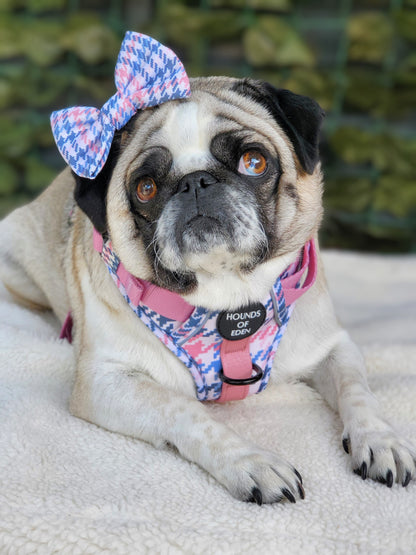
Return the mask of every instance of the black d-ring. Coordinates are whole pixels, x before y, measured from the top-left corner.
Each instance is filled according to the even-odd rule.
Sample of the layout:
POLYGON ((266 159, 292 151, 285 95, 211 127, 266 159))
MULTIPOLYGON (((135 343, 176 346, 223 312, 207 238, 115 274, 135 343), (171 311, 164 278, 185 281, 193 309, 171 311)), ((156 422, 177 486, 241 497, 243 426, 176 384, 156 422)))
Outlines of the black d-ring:
POLYGON ((256 373, 255 375, 245 379, 235 379, 225 376, 223 372, 223 368, 220 369, 219 376, 222 382, 226 383, 230 385, 240 386, 249 385, 253 384, 260 380, 263 376, 263 372, 261 368, 256 364, 252 363, 252 368, 256 373))

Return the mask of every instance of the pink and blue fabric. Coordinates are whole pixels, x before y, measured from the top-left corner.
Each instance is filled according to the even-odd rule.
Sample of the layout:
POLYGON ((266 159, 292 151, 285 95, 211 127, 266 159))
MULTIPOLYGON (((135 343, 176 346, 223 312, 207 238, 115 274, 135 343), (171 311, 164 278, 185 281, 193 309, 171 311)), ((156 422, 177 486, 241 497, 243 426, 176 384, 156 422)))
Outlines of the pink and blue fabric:
POLYGON ((121 46, 115 70, 115 80, 117 92, 99 109, 92 107, 73 107, 53 112, 51 116, 51 125, 55 141, 62 156, 78 176, 94 179, 102 169, 108 156, 115 131, 121 129, 133 116, 139 110, 161 104, 170 100, 188 97, 191 93, 188 77, 181 62, 174 52, 154 39, 143 34, 128 31, 121 46))
MULTIPOLYGON (((227 341, 218 330, 218 311, 211 311, 204 308, 191 306, 179 295, 135 277, 128 273, 112 247, 111 240, 104 241, 100 234, 94 230, 94 247, 100 254, 120 292, 130 307, 140 319, 172 353, 178 357, 189 370, 194 380, 197 399, 201 401, 224 401, 241 399, 248 395, 261 392, 267 386, 276 352, 287 326, 294 307, 294 302, 312 286, 316 278, 316 252, 313 240, 309 241, 303 248, 297 261, 290 265, 276 280, 267 299, 263 300, 265 319, 259 330, 246 340, 227 341), (222 349, 231 343, 238 349, 230 355, 238 357, 238 351, 246 351, 248 356, 248 368, 250 377, 254 363, 260 371, 260 379, 247 386, 225 384, 220 371, 229 365, 228 355, 222 349), (306 272, 306 278, 301 287, 300 284, 306 272)), ((237 358, 240 374, 244 374, 247 369, 241 359, 237 358)))

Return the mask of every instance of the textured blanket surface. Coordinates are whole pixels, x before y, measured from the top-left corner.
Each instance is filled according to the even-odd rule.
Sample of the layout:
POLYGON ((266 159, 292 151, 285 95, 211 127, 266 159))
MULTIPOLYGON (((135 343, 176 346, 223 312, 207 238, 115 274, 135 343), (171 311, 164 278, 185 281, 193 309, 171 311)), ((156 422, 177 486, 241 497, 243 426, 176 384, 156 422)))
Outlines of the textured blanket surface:
MULTIPOLYGON (((404 488, 395 484, 391 490, 380 484, 362 480, 351 472, 350 461, 341 446, 341 423, 320 397, 303 383, 270 387, 263 393, 243 401, 210 407, 215 416, 263 447, 280 452, 301 471, 307 499, 295 504, 284 503, 260 507, 235 500, 202 469, 168 450, 158 451, 145 443, 104 430, 71 416, 67 410, 74 370, 71 346, 57 339, 59 325, 51 315, 39 315, 11 304, 3 290, 0 301, 0 554, 34 554, 247 553, 264 554, 329 553, 416 553, 416 481, 404 488)), ((370 384, 391 422, 416 444, 416 258, 366 256, 349 253, 326 252, 324 256, 328 279, 341 320, 360 344, 367 360, 370 384)))

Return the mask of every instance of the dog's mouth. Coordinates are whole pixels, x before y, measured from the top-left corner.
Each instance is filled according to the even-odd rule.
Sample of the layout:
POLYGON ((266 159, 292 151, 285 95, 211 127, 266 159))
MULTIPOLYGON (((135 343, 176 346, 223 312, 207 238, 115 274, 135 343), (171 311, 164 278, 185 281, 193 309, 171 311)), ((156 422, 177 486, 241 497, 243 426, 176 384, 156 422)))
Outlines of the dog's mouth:
POLYGON ((184 223, 183 228, 178 241, 180 247, 186 252, 196 253, 200 252, 205 253, 217 245, 231 242, 230 232, 218 218, 214 216, 205 214, 197 214, 184 223))
POLYGON ((185 226, 188 228, 196 227, 205 226, 209 225, 209 222, 215 222, 216 225, 220 224, 220 220, 216 217, 212 215, 200 213, 199 213, 194 216, 190 217, 185 223, 185 226))

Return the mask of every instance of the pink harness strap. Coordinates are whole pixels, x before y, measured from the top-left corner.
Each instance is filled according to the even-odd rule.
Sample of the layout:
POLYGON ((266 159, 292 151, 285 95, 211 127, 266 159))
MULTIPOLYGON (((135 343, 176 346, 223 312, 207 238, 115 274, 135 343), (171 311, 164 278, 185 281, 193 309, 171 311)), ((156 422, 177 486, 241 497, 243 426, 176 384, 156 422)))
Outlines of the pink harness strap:
MULTIPOLYGON (((241 380, 251 378, 253 366, 249 350, 250 342, 250 337, 235 341, 231 341, 224 339, 221 345, 220 354, 223 374, 229 379, 241 380)), ((243 399, 248 395, 249 385, 233 385, 224 381, 221 390, 221 395, 217 401, 220 402, 226 402, 232 400, 239 400, 243 399)))
POLYGON ((59 337, 59 339, 65 339, 70 343, 72 343, 72 332, 73 324, 72 315, 69 311, 62 326, 61 331, 59 337))
MULTIPOLYGON (((121 261, 117 270, 117 274, 126 291, 127 294, 132 302, 137 306, 141 302, 156 312, 166 317, 177 321, 184 322, 189 318, 195 308, 188 303, 179 295, 175 293, 159 287, 145 280, 137 278, 131 274, 126 270, 121 261)), ((93 233, 93 241, 94 249, 101 254, 103 251, 104 242, 102 236, 94 228, 93 233)))
POLYGON ((290 306, 312 286, 316 279, 317 271, 317 259, 316 248, 314 240, 312 238, 305 246, 303 250, 303 258, 301 268, 294 274, 285 278, 281 281, 285 299, 286 305, 290 306), (307 270, 307 275, 303 285, 300 287, 296 287, 306 270, 307 270))

